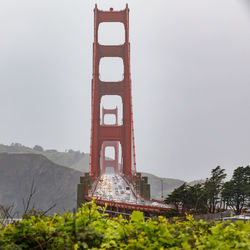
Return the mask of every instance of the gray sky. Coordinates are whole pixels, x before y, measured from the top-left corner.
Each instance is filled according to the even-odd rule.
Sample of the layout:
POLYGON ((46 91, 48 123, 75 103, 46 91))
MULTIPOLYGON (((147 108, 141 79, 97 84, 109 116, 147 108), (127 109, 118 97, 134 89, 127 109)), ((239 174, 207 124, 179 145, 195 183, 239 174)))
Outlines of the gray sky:
MULTIPOLYGON (((90 96, 92 69, 93 11, 95 1, 100 9, 123 9, 127 1, 130 8, 130 33, 134 115, 137 170, 149 172, 160 176, 177 178, 189 181, 208 177, 212 168, 221 165, 230 176, 237 166, 250 164, 250 69, 250 8, 248 0, 157 0, 153 1, 137 0, 105 0, 99 1, 79 0, 0 0, 0 111, 0 143, 9 144, 16 141, 28 146, 40 145, 46 148, 55 148, 63 151, 68 148, 89 152, 90 132, 90 96)), ((123 34, 109 28, 103 37, 105 41, 115 33, 119 37, 123 34)), ((119 70, 117 63, 113 71, 108 69, 108 77, 119 70)))

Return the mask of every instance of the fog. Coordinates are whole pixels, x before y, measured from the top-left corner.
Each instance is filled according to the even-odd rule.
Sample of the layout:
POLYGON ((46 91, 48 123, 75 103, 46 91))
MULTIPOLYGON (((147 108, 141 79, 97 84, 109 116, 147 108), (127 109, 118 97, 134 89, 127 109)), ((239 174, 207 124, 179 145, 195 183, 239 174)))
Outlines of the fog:
MULTIPOLYGON (((47 148, 54 148, 58 150, 72 149, 89 152, 90 136, 93 23, 93 9, 96 2, 99 9, 124 9, 127 1, 130 9, 130 30, 132 87, 137 165, 137 170, 151 173, 164 177, 180 178, 187 181, 208 177, 212 168, 220 165, 230 176, 236 167, 250 165, 250 113, 250 5, 248 0, 205 0, 201 1, 167 0, 146 1, 140 0, 103 0, 97 1, 87 0, 2 0, 0 4, 0 111, 0 143, 7 144, 18 142, 31 147, 37 144, 47 148)), ((109 28, 103 29, 103 39, 107 42, 112 38, 121 37, 122 33, 109 28)), ((117 66, 104 68, 108 77, 118 70, 118 63, 117 66)))

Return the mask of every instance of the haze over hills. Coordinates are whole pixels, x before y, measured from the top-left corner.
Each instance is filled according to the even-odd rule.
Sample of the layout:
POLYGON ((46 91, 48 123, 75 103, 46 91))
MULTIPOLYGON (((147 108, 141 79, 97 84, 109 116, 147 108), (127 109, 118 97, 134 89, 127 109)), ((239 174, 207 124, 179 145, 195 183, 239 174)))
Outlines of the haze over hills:
MULTIPOLYGON (((22 198, 26 199, 29 192, 33 178, 37 191, 34 201, 36 208, 46 209, 53 204, 57 206, 50 212, 57 212, 70 211, 75 207, 76 201, 76 186, 79 182, 79 178, 84 172, 88 172, 89 154, 78 151, 69 150, 65 152, 59 152, 55 150, 45 150, 39 146, 32 148, 26 147, 18 143, 14 143, 9 146, 0 144, 0 204, 5 205, 9 205, 15 203, 16 207, 16 211, 23 212, 22 198)), ((147 173, 142 173, 143 176, 147 176, 151 187, 151 197, 154 199, 161 199, 161 180, 163 180, 163 193, 165 198, 175 188, 184 183, 184 181, 170 178, 160 178, 154 175, 147 173)))
POLYGON ((148 177, 148 181, 151 187, 151 198, 154 199, 161 200, 162 191, 161 182, 162 179, 163 183, 163 196, 164 198, 169 194, 176 188, 180 186, 185 183, 183 180, 174 179, 170 178, 161 178, 156 176, 152 174, 146 173, 142 173, 143 176, 147 176, 148 177))
POLYGON ((56 164, 72 168, 79 171, 86 172, 88 171, 89 155, 79 151, 75 151, 70 149, 64 152, 58 152, 57 150, 53 149, 44 150, 42 147, 37 145, 32 148, 27 147, 19 143, 12 143, 10 146, 6 145, 0 144, 0 153, 5 153, 3 152, 12 153, 24 153, 41 154, 56 164))
POLYGON ((79 181, 79 176, 82 175, 82 172, 58 165, 49 160, 44 156, 39 154, 23 153, 0 153, 0 204, 6 206, 14 204, 16 213, 22 214, 24 210, 23 205, 23 198, 26 203, 27 201, 33 180, 37 192, 35 194, 31 203, 31 209, 34 205, 35 209, 39 209, 46 210, 56 203, 56 207, 50 213, 56 212, 61 213, 65 211, 72 211, 76 203, 76 185, 79 181))

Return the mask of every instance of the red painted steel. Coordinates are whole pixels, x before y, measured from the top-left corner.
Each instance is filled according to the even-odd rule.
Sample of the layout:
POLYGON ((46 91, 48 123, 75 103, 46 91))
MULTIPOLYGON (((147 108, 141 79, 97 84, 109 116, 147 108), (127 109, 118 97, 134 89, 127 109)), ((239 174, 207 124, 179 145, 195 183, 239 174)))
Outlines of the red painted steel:
MULTIPOLYGON (((137 204, 132 204, 119 202, 109 201, 105 200, 95 199, 95 203, 101 206, 110 206, 116 208, 122 208, 130 210, 137 210, 145 212, 153 212, 161 214, 162 213, 168 211, 173 208, 168 208, 153 206, 137 204)), ((85 200, 88 201, 90 201, 94 198, 87 196, 85 196, 85 200)))
POLYGON ((105 115, 106 115, 110 114, 115 116, 115 123, 110 125, 114 125, 117 126, 118 124, 118 110, 117 106, 115 109, 105 109, 103 106, 102 111, 102 125, 106 125, 104 121, 105 117, 105 115))
POLYGON ((101 175, 100 161, 102 148, 105 147, 105 142, 120 142, 122 152, 122 172, 127 179, 131 181, 136 171, 134 137, 131 89, 130 66, 130 54, 129 31, 129 9, 127 4, 125 10, 119 11, 113 11, 112 7, 109 11, 103 11, 98 9, 96 4, 95 6, 94 13, 94 32, 93 55, 93 68, 92 91, 92 113, 91 136, 90 175, 95 179, 101 175), (100 102, 103 95, 118 95, 122 98, 123 108, 123 124, 119 126, 117 125, 108 125, 100 124, 100 102), (121 45, 101 45, 98 41, 98 27, 101 22, 120 22, 124 24, 125 32, 125 43, 121 45), (104 57, 118 57, 122 58, 124 66, 124 80, 117 82, 104 82, 99 79, 99 69, 100 59, 104 57))
POLYGON ((113 167, 114 169, 115 174, 118 174, 119 172, 119 142, 115 141, 105 141, 102 146, 101 155, 101 174, 104 174, 106 170, 107 167, 113 167), (106 159, 105 156, 105 149, 108 147, 113 147, 115 152, 115 159, 106 159))

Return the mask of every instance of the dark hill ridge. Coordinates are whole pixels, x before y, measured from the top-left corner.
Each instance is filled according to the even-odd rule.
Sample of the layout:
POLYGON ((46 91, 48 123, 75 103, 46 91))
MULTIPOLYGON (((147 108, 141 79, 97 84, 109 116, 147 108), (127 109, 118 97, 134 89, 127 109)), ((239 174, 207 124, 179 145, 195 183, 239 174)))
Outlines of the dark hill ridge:
POLYGON ((56 207, 50 212, 56 212, 60 213, 66 211, 72 211, 76 203, 76 185, 79 181, 79 177, 83 174, 82 172, 58 165, 48 159, 43 155, 27 153, 0 153, 0 204, 6 206, 14 203, 16 207, 15 210, 22 214, 23 208, 22 199, 27 200, 33 180, 37 191, 32 202, 35 206, 35 207, 44 210, 48 209, 51 205, 56 204, 56 207))
MULTIPOLYGON (((66 152, 59 152, 56 150, 45 150, 40 146, 35 146, 34 148, 30 148, 22 145, 19 143, 14 143, 9 146, 7 145, 0 144, 0 153, 8 152, 10 154, 16 155, 25 153, 28 162, 28 156, 28 155, 32 155, 43 156, 44 161, 49 162, 51 167, 61 168, 61 172, 63 173, 68 170, 79 176, 70 181, 66 178, 65 180, 58 178, 55 180, 58 184, 59 181, 65 190, 69 186, 71 190, 75 190, 76 185, 79 181, 79 177, 82 172, 88 172, 89 165, 89 154, 78 151, 69 150, 66 152), (75 172, 74 170, 79 170, 75 172)), ((177 179, 169 178, 161 178, 151 174, 147 173, 142 173, 143 176, 148 176, 151 187, 151 197, 154 199, 161 199, 161 180, 163 180, 163 193, 165 197, 173 191, 177 187, 183 184, 185 182, 177 179)), ((34 164, 34 168, 32 171, 33 175, 37 178, 41 178, 37 167, 39 157, 32 159, 29 159, 34 164)), ((0 205, 2 201, 1 198, 3 194, 1 188, 1 176, 0 179, 0 205)), ((75 199, 76 193, 72 196, 67 196, 70 200, 65 203, 70 204, 72 197, 75 199)), ((47 192, 51 192, 52 183, 47 188, 47 192)), ((23 179, 21 178, 28 179, 20 173, 18 178, 23 179)), ((40 173, 43 176, 51 172, 40 173)), ((15 162, 16 166, 20 166, 17 160, 15 162)), ((50 176, 48 176, 48 180, 52 181, 50 176)), ((57 197, 61 197, 61 195, 57 193, 57 197)), ((30 162, 29 167, 31 168, 32 164, 30 162)), ((26 175, 26 169, 23 174, 26 175)), ((72 209, 70 205, 68 209, 72 209)), ((11 157, 8 159, 11 161, 11 157)), ((8 179, 4 180, 8 182, 8 179)), ((43 194, 46 194, 45 190, 43 194)), ((35 156, 30 156, 32 158, 35 156)), ((21 171, 22 167, 19 170, 21 171)), ((32 181, 31 179, 29 183, 32 181)), ((9 200, 5 200, 5 202, 9 200)), ((67 209, 68 207, 64 207, 67 209)))
POLYGON ((5 153, 3 152, 12 153, 26 153, 39 154, 43 155, 50 160, 56 164, 67 167, 73 168, 73 169, 81 171, 86 172, 88 171, 89 155, 79 151, 68 150, 67 152, 57 152, 59 151, 53 149, 49 150, 45 150, 40 146, 35 146, 34 148, 30 148, 23 145, 19 143, 13 143, 10 145, 11 146, 7 145, 0 144, 0 153, 5 153))

